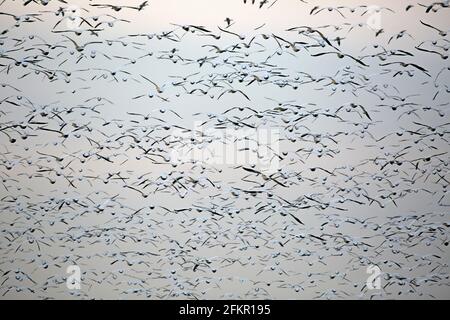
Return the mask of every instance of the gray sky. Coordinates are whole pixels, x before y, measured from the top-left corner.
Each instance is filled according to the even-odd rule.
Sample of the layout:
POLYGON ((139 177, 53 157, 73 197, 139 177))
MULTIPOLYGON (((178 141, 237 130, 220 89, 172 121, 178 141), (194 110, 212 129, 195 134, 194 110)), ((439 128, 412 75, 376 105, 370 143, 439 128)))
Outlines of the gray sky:
MULTIPOLYGON (((25 271, 33 280, 2 276, 1 298, 186 298, 186 292, 199 298, 263 298, 286 299, 333 298, 367 298, 380 293, 382 298, 449 298, 448 247, 443 246, 448 236, 448 150, 448 59, 418 50, 416 46, 448 54, 448 39, 420 21, 446 31, 450 28, 447 7, 432 13, 412 1, 343 1, 343 16, 327 9, 311 15, 313 7, 337 6, 333 1, 278 0, 270 9, 237 0, 151 1, 143 11, 123 8, 120 12, 90 6, 94 1, 70 1, 70 8, 84 8, 79 16, 93 23, 93 17, 100 16, 99 21, 114 21, 113 28, 104 23, 97 37, 84 30, 81 35, 53 32, 67 30, 69 21, 53 14, 63 4, 52 0, 48 6, 6 0, 0 7, 0 11, 18 15, 39 13, 39 20, 14 27, 13 16, 0 15, 0 30, 9 30, 0 37, 0 83, 9 85, 0 90, 0 128, 30 120, 31 116, 49 123, 46 127, 56 129, 61 123, 57 116, 43 115, 37 109, 60 114, 67 128, 91 127, 71 134, 64 140, 55 133, 35 129, 39 124, 0 133, 0 177, 5 180, 0 188, 0 270, 25 271), (179 127, 191 129, 208 119, 208 114, 220 117, 231 107, 250 107, 244 111, 232 110, 226 116, 246 119, 259 128, 281 132, 277 153, 284 155, 279 164, 285 186, 269 181, 262 187, 244 180, 248 176, 264 185, 264 179, 238 167, 241 163, 171 165, 159 156, 145 157, 141 148, 149 149, 155 139, 170 138, 179 127), (341 43, 332 42, 342 53, 361 58, 367 66, 363 66, 348 56, 339 60, 335 54, 314 56, 334 48, 317 46, 321 41, 286 29, 302 26, 318 29, 329 39, 341 38, 341 43), (334 114, 340 106, 352 103, 364 106, 370 116, 369 120, 363 113, 340 111, 344 121, 324 115, 299 121, 294 107, 280 108, 277 102, 303 106, 296 111, 334 114), (382 170, 367 159, 394 157, 407 148, 403 161, 436 155, 430 162, 382 170), (407 284, 383 278, 384 290, 364 290, 367 277, 366 267, 379 264, 384 275, 405 277, 407 284), (79 265, 83 273, 81 290, 68 291, 65 281, 67 265, 79 265), (383 203, 383 208, 361 196, 340 205, 342 187, 355 191, 359 187, 383 203), (179 175, 188 186, 193 179, 200 180, 185 194, 170 187, 162 191, 166 174, 170 181, 179 175), (414 144, 416 136, 407 131, 428 131, 416 122, 439 128, 443 136, 431 135, 414 144), (178 25, 197 25, 221 35, 220 39, 185 31, 178 25), (223 49, 255 38, 249 49, 218 53, 210 44, 223 49), (301 209, 308 201, 305 196, 331 203, 336 207, 301 209), (99 113, 81 109, 66 113, 72 106, 95 107, 94 97, 106 98, 95 109, 99 113), (278 45, 274 35, 298 44, 299 52, 278 45), (85 47, 81 61, 71 41, 65 35, 81 44, 98 41, 85 47), (207 96, 190 90, 205 89, 214 78, 223 86, 209 89, 207 96), (269 79, 249 85, 250 77, 239 83, 243 73, 269 79), (40 62, 17 66, 10 58, 32 60, 35 54, 40 62), (147 198, 124 184, 140 188, 145 177, 151 185, 143 191, 147 198), (344 235, 370 245, 342 245, 344 235), (227 29, 246 39, 219 31, 226 26, 225 18, 231 18, 234 24, 227 29), (322 134, 321 144, 304 137, 302 133, 322 134), (57 45, 46 58, 36 48, 48 50, 45 43, 57 45), (199 67, 198 58, 218 56, 210 63, 199 67), (309 169, 318 167, 341 172, 335 175, 309 169), (363 14, 367 6, 378 6, 382 11, 363 14), (344 223, 345 219, 368 219, 369 223, 344 223), (155 36, 169 32, 178 42, 155 36), (148 120, 128 113, 150 114, 155 117, 148 120), (194 74, 181 86, 173 85, 182 78, 194 74), (168 57, 174 48, 173 56, 185 59, 174 63, 168 57), (243 190, 264 190, 250 197, 243 190), (412 65, 400 66, 397 61, 417 64, 424 72, 412 65), (160 94, 145 77, 153 81, 163 90, 160 94), (129 137, 117 139, 126 134, 141 138, 138 143, 129 137), (381 197, 396 192, 395 201, 381 197), (323 243, 311 235, 330 237, 323 243), (229 93, 227 89, 241 90, 245 95, 229 93), (58 75, 51 80, 41 70, 58 75), (202 263, 197 272, 192 271, 196 261, 202 263), (225 215, 218 221, 211 211, 225 215), (13 145, 7 133, 18 139, 13 145), (98 150, 96 142, 109 147, 98 150), (95 152, 113 160, 104 161, 95 152), (303 224, 296 223, 291 214, 299 218, 303 224), (257 119, 253 110, 265 116, 257 119), (320 152, 334 155, 317 157, 320 152), (438 276, 437 282, 424 281, 438 276), (411 56, 395 55, 407 51, 411 56), (114 180, 110 174, 121 172, 114 180)), ((160 143, 151 153, 166 156, 181 145, 160 143)), ((205 124, 214 129, 217 117, 205 124)))

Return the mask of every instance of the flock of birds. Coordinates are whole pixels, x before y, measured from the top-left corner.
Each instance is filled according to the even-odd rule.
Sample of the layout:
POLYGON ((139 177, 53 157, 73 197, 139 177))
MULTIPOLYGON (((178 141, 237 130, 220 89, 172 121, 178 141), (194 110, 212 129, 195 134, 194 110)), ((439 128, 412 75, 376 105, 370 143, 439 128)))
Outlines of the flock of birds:
MULTIPOLYGON (((326 6, 317 1, 228 1, 230 5, 256 16, 272 12, 275 16, 290 8, 309 21, 275 31, 270 21, 243 30, 238 13, 213 25, 172 21, 157 31, 134 20, 152 18, 153 6, 165 6, 157 1, 83 1, 79 8, 63 0, 5 0, 0 3, 0 292, 2 298, 32 298, 261 299, 448 298, 450 294, 449 264, 450 148, 448 37, 448 0, 422 3, 371 5, 326 6), (247 147, 252 139, 245 133, 261 129, 276 130, 279 135, 269 161, 277 161, 276 169, 267 172, 257 162, 216 164, 204 158, 173 161, 173 151, 187 148, 207 151, 211 145, 237 143, 208 132, 242 131, 236 140, 247 147), (81 268, 81 289, 68 289, 66 269, 73 264, 81 268), (366 283, 368 266, 378 266, 381 271, 381 288, 372 290, 366 283), (412 21, 414 28, 404 29, 387 21, 412 21), (363 21, 370 16, 382 17, 379 28, 363 21)), ((263 145, 255 141, 242 151, 259 155, 263 145)))

